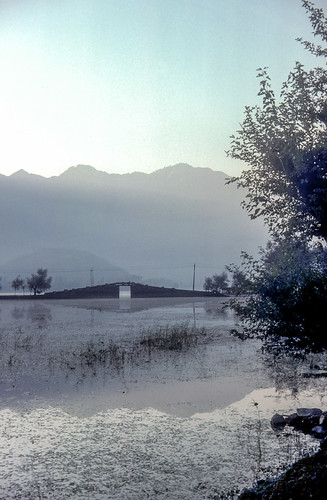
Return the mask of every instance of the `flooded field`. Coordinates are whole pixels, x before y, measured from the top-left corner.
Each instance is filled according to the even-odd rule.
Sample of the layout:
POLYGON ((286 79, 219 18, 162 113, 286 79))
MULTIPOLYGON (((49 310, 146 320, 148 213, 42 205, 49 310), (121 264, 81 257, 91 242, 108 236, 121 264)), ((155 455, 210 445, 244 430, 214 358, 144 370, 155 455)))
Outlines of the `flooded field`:
POLYGON ((0 444, 0 498, 49 499, 77 498, 108 499, 214 499, 252 484, 254 480, 274 473, 306 452, 318 448, 315 440, 290 431, 277 434, 270 428, 270 417, 277 412, 292 413, 297 407, 314 406, 326 409, 325 379, 318 376, 327 363, 322 355, 311 355, 307 359, 295 360, 286 356, 275 357, 263 351, 259 341, 240 341, 228 334, 236 321, 231 312, 223 308, 223 299, 155 299, 36 301, 14 300, 0 301, 0 444))

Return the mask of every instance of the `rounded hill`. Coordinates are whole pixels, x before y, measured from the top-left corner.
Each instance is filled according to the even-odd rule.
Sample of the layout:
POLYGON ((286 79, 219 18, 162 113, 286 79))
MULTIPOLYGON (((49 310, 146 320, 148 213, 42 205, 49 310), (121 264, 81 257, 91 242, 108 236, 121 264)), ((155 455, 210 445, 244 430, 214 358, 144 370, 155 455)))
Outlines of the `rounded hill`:
POLYGON ((2 292, 6 292, 11 291, 11 283, 19 274, 23 280, 40 268, 44 268, 48 270, 48 275, 53 277, 51 290, 62 290, 66 288, 71 288, 87 286, 91 284, 101 284, 119 281, 132 281, 139 277, 130 274, 125 270, 108 262, 107 260, 89 252, 74 249, 54 248, 49 248, 36 251, 14 258, 0 266, 0 274, 2 277, 2 292))

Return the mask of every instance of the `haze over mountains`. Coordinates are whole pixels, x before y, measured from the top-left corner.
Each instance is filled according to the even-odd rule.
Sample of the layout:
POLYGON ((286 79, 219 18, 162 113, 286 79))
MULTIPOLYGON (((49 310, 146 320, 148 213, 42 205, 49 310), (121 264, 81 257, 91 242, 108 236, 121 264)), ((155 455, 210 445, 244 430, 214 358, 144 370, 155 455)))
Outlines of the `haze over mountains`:
MULTIPOLYGON (((109 174, 84 165, 73 166, 59 176, 48 178, 26 173, 23 169, 10 176, 0 175, 1 223, 0 271, 4 285, 6 280, 15 278, 18 273, 23 276, 30 274, 26 254, 43 251, 40 265, 47 267, 51 275, 60 270, 60 255, 68 276, 68 269, 71 278, 92 265, 95 285, 105 280, 103 270, 109 266, 122 268, 125 277, 138 275, 145 282, 168 284, 190 288, 192 284, 193 264, 196 263, 196 287, 202 288, 204 276, 223 271, 225 264, 238 261, 241 249, 255 254, 259 245, 264 245, 268 237, 261 221, 251 221, 239 205, 245 194, 234 185, 226 185, 226 174, 206 168, 194 168, 185 164, 179 164, 151 173, 109 174), (92 253, 94 260, 84 260, 83 252, 92 253), (4 272, 10 271, 11 275, 6 278, 4 272), (106 261, 96 261, 96 257, 106 261)), ((90 284, 89 269, 85 279, 65 280, 62 272, 57 288, 66 288, 73 280, 76 287, 90 284)))

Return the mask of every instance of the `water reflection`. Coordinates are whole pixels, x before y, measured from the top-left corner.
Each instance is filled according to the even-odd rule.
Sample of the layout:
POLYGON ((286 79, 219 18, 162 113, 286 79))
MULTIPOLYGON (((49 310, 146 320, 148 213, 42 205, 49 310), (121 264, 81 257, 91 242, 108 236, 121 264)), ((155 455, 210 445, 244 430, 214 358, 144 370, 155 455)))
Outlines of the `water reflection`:
MULTIPOLYGON (((92 384, 102 384, 107 400, 114 390, 130 397, 125 400, 130 404, 136 389, 145 384, 169 386, 174 395, 174 411, 192 412, 201 401, 202 409, 218 407, 238 399, 257 387, 275 387, 277 391, 290 390, 295 401, 301 392, 308 389, 319 390, 323 385, 323 378, 319 378, 322 369, 327 370, 326 356, 313 355, 298 359, 264 350, 261 343, 257 341, 244 342, 228 335, 234 317, 224 308, 223 300, 145 299, 102 300, 48 301, 21 305, 14 302, 3 305, 3 319, 0 334, 0 361, 3 380, 15 381, 17 398, 28 388, 31 395, 46 394, 50 400, 55 393, 67 394, 82 386, 87 399, 92 384), (187 394, 190 401, 183 401, 183 410, 176 407, 178 400, 187 394), (173 392, 179 383, 184 384, 180 394, 173 392)), ((153 391, 148 397, 147 406, 155 406, 159 401, 153 391)), ((6 394, 5 384, 0 390, 3 396, 15 396, 12 392, 6 394)), ((170 397, 167 392, 166 403, 170 397)))
MULTIPOLYGON (((94 464, 94 452, 99 457, 90 481, 98 494, 99 474, 108 477, 117 463, 122 464, 121 479, 120 498, 140 498, 130 489, 121 495, 123 484, 139 484, 129 473, 137 463, 139 477, 147 477, 151 463, 156 478, 163 462, 174 463, 170 479, 170 491, 180 491, 175 470, 183 468, 183 488, 190 488, 188 498, 203 498, 203 476, 214 494, 214 487, 237 485, 263 475, 274 462, 274 472, 280 463, 290 460, 303 449, 303 435, 297 451, 295 437, 275 436, 269 425, 270 416, 280 409, 296 408, 327 392, 320 384, 321 379, 307 376, 316 373, 327 364, 323 355, 297 359, 263 350, 260 341, 240 341, 229 335, 231 315, 223 309, 221 302, 185 301, 132 301, 125 310, 119 301, 58 302, 27 303, 23 306, 13 303, 3 305, 3 315, 0 332, 1 397, 0 410, 2 419, 8 417, 3 435, 12 455, 5 456, 2 462, 16 471, 18 467, 10 457, 24 453, 24 464, 31 460, 42 473, 38 479, 44 494, 48 475, 41 464, 48 463, 54 471, 56 488, 69 474, 61 468, 61 463, 83 461, 86 445, 90 448, 84 467, 94 464), (194 487, 189 482, 200 459, 204 463, 194 487), (14 433, 27 443, 25 447, 15 448, 14 433), (147 456, 143 455, 145 438, 147 443, 147 456), (309 396, 306 401, 302 398, 306 390, 309 396), (134 450, 129 460, 125 455, 134 450)), ((64 492, 69 491, 77 472, 75 466, 64 492)), ((168 474, 164 471, 161 483, 166 487, 168 474)), ((108 488, 108 498, 118 491, 108 488)), ((79 478, 79 485, 87 484, 79 478)))
POLYGON ((325 403, 325 391, 327 371, 327 351, 317 353, 293 351, 289 348, 283 348, 279 346, 277 351, 268 346, 263 345, 263 361, 267 371, 277 391, 281 391, 290 390, 293 396, 295 401, 300 393, 313 386, 316 391, 320 393, 321 397, 321 406, 324 407, 325 403))
POLYGON ((52 318, 51 309, 41 304, 36 304, 28 308, 28 319, 37 324, 38 328, 46 328, 48 325, 52 320, 52 318))
POLYGON ((326 390, 318 376, 327 365, 325 354, 296 358, 270 352, 258 341, 242 341, 229 335, 232 317, 220 301, 151 300, 133 299, 127 304, 114 300, 38 302, 22 306, 14 302, 3 303, 0 336, 1 383, 0 388, 0 423, 3 443, 0 464, 0 483, 6 498, 63 497, 78 495, 87 499, 91 490, 97 498, 155 498, 160 489, 162 498, 173 497, 194 498, 215 498, 224 489, 245 485, 265 473, 274 474, 281 463, 290 462, 309 448, 303 435, 275 436, 269 424, 271 415, 301 406, 320 405, 323 409, 326 390), (157 492, 152 489, 155 481, 157 492))
MULTIPOLYGON (((190 500, 209 498, 233 498, 226 491, 250 485, 260 472, 276 473, 276 468, 282 463, 289 463, 298 455, 296 443, 291 439, 274 442, 266 425, 262 426, 260 437, 262 443, 272 442, 270 447, 261 446, 261 454, 257 454, 257 432, 253 432, 252 425, 256 418, 228 408, 212 417, 179 418, 147 409, 131 411, 125 408, 109 410, 81 419, 55 408, 36 408, 23 414, 6 410, 1 413, 0 430, 2 434, 2 446, 0 452, 0 471, 2 498, 90 498, 90 491, 93 498, 118 500, 130 498, 141 500, 145 498, 190 500)), ((308 446, 302 436, 300 450, 308 451, 308 446)))
MULTIPOLYGON (((201 297, 194 299, 192 297, 186 298, 181 297, 161 298, 152 298, 148 299, 142 298, 131 298, 122 296, 120 299, 102 299, 77 299, 61 300, 60 303, 68 307, 76 307, 86 309, 92 309, 100 311, 118 311, 130 310, 133 312, 150 310, 160 308, 189 306, 198 310, 202 308, 207 314, 217 318, 222 317, 226 318, 231 317, 232 311, 224 308, 222 301, 218 298, 210 299, 201 297)), ((53 305, 54 301, 51 302, 53 305)))
POLYGON ((228 318, 234 315, 233 311, 229 308, 224 306, 224 302, 221 302, 217 308, 217 303, 213 302, 208 302, 203 305, 204 308, 207 314, 217 318, 221 317, 226 318, 228 318))
POLYGON ((26 308, 22 307, 15 306, 11 313, 13 318, 17 320, 23 318, 25 315, 25 309, 26 308))
POLYGON ((24 319, 30 320, 35 323, 36 323, 39 328, 46 328, 51 321, 52 321, 51 308, 47 307, 42 304, 38 303, 33 305, 29 307, 21 306, 14 305, 11 311, 11 315, 13 319, 18 320, 24 319))
POLYGON ((119 310, 122 311, 131 311, 132 307, 132 301, 130 297, 130 296, 128 297, 120 297, 119 300, 119 310))

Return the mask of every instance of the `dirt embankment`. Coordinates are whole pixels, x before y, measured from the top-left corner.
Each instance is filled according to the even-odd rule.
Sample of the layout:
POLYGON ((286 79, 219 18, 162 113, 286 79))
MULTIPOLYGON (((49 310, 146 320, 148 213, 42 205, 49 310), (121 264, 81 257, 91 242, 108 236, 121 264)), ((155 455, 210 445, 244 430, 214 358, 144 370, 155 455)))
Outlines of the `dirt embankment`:
POLYGON ((246 490, 237 498, 240 500, 250 500, 254 499, 271 500, 296 500, 301 499, 305 500, 312 499, 325 499, 327 490, 327 438, 321 443, 321 449, 312 456, 306 457, 297 462, 289 469, 277 479, 258 482, 255 488, 250 490, 246 490))

